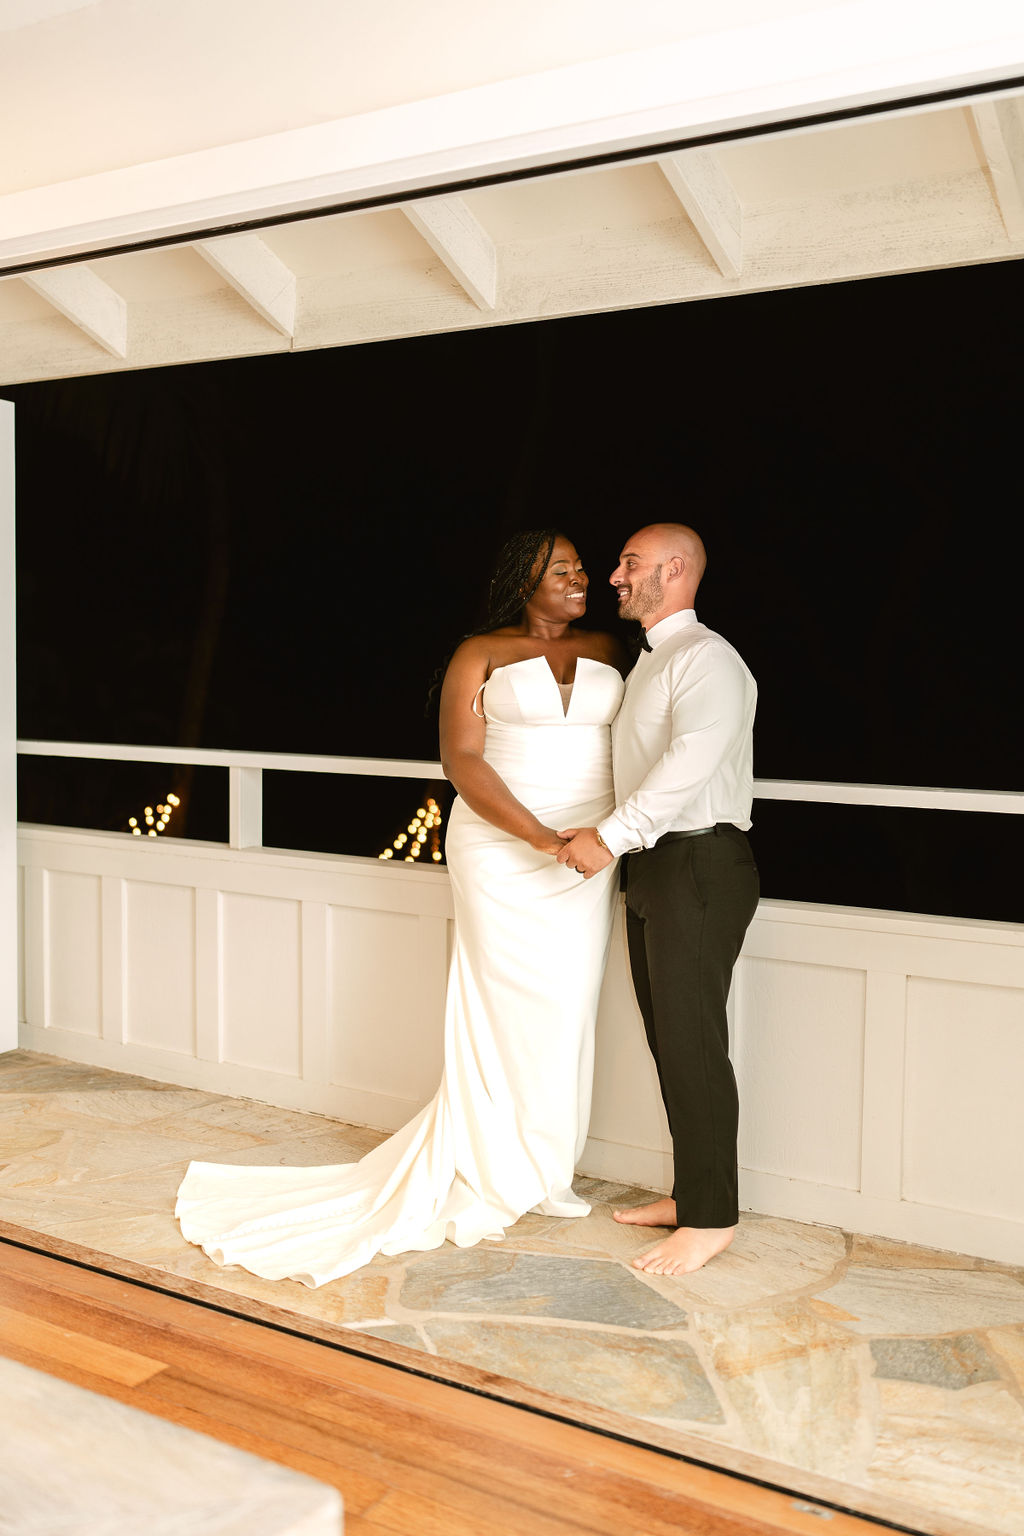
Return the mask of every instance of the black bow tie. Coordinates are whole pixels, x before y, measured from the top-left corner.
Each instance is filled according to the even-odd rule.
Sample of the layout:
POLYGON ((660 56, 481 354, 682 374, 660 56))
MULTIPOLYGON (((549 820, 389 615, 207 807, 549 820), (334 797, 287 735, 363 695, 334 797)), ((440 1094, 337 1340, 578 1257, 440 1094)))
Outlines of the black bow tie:
POLYGON ((642 650, 649 652, 653 649, 652 648, 647 638, 646 633, 643 629, 640 630, 639 643, 642 650))

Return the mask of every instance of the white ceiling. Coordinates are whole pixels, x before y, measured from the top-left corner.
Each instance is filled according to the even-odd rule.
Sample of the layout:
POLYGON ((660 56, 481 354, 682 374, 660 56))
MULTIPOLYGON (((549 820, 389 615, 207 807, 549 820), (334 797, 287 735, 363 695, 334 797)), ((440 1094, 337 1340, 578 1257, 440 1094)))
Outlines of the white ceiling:
POLYGON ((211 0, 0 0, 0 28, 7 31, 0 54, 0 144, 18 144, 17 153, 0 158, 0 195, 250 139, 743 27, 767 14, 780 19, 843 9, 837 0, 714 0, 714 4, 677 0, 434 0, 211 0))
MULTIPOLYGON (((323 215, 219 240, 186 239, 176 247, 105 256, 0 279, 0 384, 357 342, 1018 257, 1024 252, 1024 121, 1019 98, 1003 97, 898 112, 491 186, 375 209, 323 215)), ((186 166, 193 230, 202 225, 201 170, 227 167, 226 146, 273 189, 278 139, 373 112, 398 166, 414 119, 383 111, 428 96, 436 120, 518 72, 518 96, 501 98, 526 124, 530 94, 587 59, 667 60, 681 40, 710 37, 727 64, 727 22, 750 54, 764 0, 721 0, 715 6, 665 1, 557 0, 439 0, 432 8, 409 0, 289 0, 175 0, 0 0, 0 142, 18 147, 0 163, 0 250, 87 250, 126 227, 137 195, 142 229, 163 168, 186 166), (52 211, 64 200, 70 209, 63 235, 52 211)), ((847 24, 876 1, 771 0, 774 22, 810 32, 833 12, 847 24)), ((355 145, 372 172, 376 141, 371 135, 355 145)), ((597 100, 592 72, 579 102, 597 100)))

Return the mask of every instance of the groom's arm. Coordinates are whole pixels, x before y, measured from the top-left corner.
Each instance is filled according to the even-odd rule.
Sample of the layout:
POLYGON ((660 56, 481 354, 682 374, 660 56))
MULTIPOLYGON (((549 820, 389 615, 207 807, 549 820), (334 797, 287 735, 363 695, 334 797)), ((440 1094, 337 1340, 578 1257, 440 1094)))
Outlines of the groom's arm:
POLYGON ((558 854, 559 861, 590 876, 616 856, 652 847, 705 787, 732 749, 743 723, 748 687, 742 665, 729 648, 706 645, 673 659, 671 665, 671 737, 669 745, 634 791, 598 827, 566 830, 558 835, 573 838, 558 854))

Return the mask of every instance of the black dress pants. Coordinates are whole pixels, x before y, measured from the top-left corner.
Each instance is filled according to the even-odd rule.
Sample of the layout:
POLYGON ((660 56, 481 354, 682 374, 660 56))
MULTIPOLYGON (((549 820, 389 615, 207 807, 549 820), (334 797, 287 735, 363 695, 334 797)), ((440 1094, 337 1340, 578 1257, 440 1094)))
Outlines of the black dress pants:
POLYGON ((738 1097, 728 1046, 727 1001, 733 969, 759 897, 758 872, 745 834, 727 822, 705 834, 661 842, 654 848, 629 856, 626 877, 627 936, 632 978, 658 1074, 673 1145, 675 1198, 679 1226, 729 1227, 738 1221, 737 1162, 738 1097))

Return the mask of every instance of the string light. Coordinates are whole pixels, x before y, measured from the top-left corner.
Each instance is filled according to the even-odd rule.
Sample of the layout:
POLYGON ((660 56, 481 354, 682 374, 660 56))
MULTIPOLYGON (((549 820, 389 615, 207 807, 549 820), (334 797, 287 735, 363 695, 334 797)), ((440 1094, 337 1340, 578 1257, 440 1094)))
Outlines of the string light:
MULTIPOLYGON (((169 792, 164 803, 155 805, 155 815, 153 805, 144 806, 142 817, 148 830, 146 836, 155 837, 165 832, 174 810, 181 804, 180 797, 169 792)), ((133 836, 142 836, 142 830, 137 816, 128 817, 127 827, 133 836)))
POLYGON ((404 830, 397 833, 390 847, 383 850, 377 857, 381 860, 388 860, 400 856, 403 862, 416 863, 424 852, 429 852, 431 861, 435 863, 442 863, 442 858, 440 830, 443 820, 440 806, 433 797, 427 796, 424 804, 419 806, 404 830))

